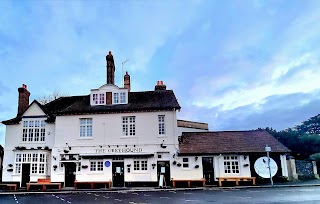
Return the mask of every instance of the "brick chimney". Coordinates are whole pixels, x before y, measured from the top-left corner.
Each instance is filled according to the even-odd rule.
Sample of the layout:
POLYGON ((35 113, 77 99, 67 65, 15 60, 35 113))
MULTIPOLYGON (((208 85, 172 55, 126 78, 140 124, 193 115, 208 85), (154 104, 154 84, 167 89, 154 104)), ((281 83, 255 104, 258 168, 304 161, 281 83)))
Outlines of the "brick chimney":
POLYGON ((115 68, 114 59, 112 54, 110 50, 109 53, 106 57, 106 62, 107 78, 107 84, 113 84, 114 86, 115 72, 115 68))
POLYGON ((157 81, 157 85, 155 87, 155 91, 158 90, 166 90, 166 85, 163 84, 163 81, 157 81))
POLYGON ((124 87, 128 89, 129 93, 131 88, 130 81, 130 74, 129 76, 128 71, 126 71, 126 74, 124 76, 124 87))
POLYGON ((27 109, 29 106, 29 101, 30 93, 27 89, 27 85, 23 84, 22 83, 22 87, 18 88, 19 95, 18 102, 18 111, 17 116, 21 116, 27 109))

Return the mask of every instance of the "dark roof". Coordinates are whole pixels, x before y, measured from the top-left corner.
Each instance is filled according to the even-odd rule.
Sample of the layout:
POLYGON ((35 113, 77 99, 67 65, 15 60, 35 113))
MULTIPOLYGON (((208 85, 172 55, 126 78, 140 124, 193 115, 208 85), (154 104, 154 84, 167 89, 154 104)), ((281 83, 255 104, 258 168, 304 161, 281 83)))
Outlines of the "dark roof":
POLYGON ((265 146, 267 145, 271 147, 272 152, 276 152, 281 153, 290 152, 290 150, 281 143, 270 134, 265 131, 221 131, 217 132, 183 132, 180 140, 179 149, 181 155, 204 154, 236 153, 260 153, 265 152, 265 146))
MULTIPOLYGON (((172 90, 161 90, 157 91, 135 92, 129 92, 128 97, 128 104, 108 105, 104 105, 90 106, 90 95, 81 96, 61 97, 45 105, 38 104, 47 115, 49 116, 47 122, 55 122, 55 115, 64 115, 87 114, 116 113, 123 112, 150 111, 173 110, 181 108, 172 90)), ((21 117, 17 117, 6 121, 1 122, 6 125, 11 124, 16 124, 21 121, 21 117)))

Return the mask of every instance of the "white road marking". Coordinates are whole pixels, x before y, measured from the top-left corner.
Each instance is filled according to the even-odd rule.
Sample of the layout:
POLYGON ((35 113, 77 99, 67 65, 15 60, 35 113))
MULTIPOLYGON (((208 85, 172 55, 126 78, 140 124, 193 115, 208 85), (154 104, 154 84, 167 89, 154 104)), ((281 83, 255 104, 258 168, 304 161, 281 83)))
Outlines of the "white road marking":
POLYGON ((110 197, 102 196, 105 198, 109 198, 110 197))
POLYGON ((166 198, 164 199, 169 199, 169 197, 160 197, 160 199, 166 198))
POLYGON ((200 202, 200 200, 185 200, 185 202, 200 202))
POLYGON ((117 201, 122 201, 119 199, 113 199, 117 201))

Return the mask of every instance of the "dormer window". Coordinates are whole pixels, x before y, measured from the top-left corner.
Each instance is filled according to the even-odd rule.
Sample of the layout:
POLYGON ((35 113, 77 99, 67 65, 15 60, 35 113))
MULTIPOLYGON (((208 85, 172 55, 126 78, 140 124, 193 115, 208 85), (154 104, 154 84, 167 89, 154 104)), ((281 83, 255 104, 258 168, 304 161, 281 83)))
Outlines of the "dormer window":
POLYGON ((93 99, 92 99, 94 103, 94 104, 98 104, 98 94, 93 94, 93 99))
POLYGON ((118 104, 119 102, 119 93, 114 93, 114 104, 118 104))
POLYGON ((104 104, 105 102, 105 96, 104 98, 105 95, 104 94, 100 94, 100 104, 104 104))
POLYGON ((124 92, 120 92, 120 103, 126 103, 126 93, 124 92))
POLYGON ((90 101, 90 105, 95 106, 106 105, 106 106, 122 104, 127 104, 128 102, 128 89, 124 88, 120 88, 114 85, 107 84, 97 89, 91 90, 90 101))
POLYGON ((114 98, 113 97, 114 101, 113 99, 113 104, 125 104, 126 102, 126 92, 114 92, 113 94, 114 98))
POLYGON ((96 93, 92 94, 92 103, 96 105, 104 105, 105 103, 105 94, 103 93, 97 94, 99 93, 96 93))

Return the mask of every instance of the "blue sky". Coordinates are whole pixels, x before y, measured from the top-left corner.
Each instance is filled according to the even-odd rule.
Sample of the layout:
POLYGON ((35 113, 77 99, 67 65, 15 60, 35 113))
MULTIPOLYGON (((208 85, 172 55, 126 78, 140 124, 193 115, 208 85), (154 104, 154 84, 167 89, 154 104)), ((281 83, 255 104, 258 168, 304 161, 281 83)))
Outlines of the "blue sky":
MULTIPOLYGON (((167 87, 174 91, 182 108, 177 118, 209 123, 210 130, 245 130, 268 126, 280 130, 297 125, 312 116, 319 114, 320 94, 320 45, 320 1, 288 0, 284 1, 242 0, 222 1, 206 0, 154 1, 148 0, 120 1, 110 0, 82 1, 78 0, 64 1, 60 0, 44 1, 9 1, 1 0, 0 5, 0 66, 1 70, 0 85, 0 121, 12 118, 17 114, 17 90, 23 83, 28 85, 28 89, 31 93, 30 101, 37 99, 56 91, 69 95, 82 95, 90 93, 90 89, 97 88, 105 83, 105 56, 110 49, 114 55, 116 66, 116 84, 122 86, 121 62, 129 59, 124 68, 131 75, 132 91, 142 91, 153 90, 157 80, 163 80, 167 87)), ((0 125, 0 144, 4 144, 5 125, 0 125)))

